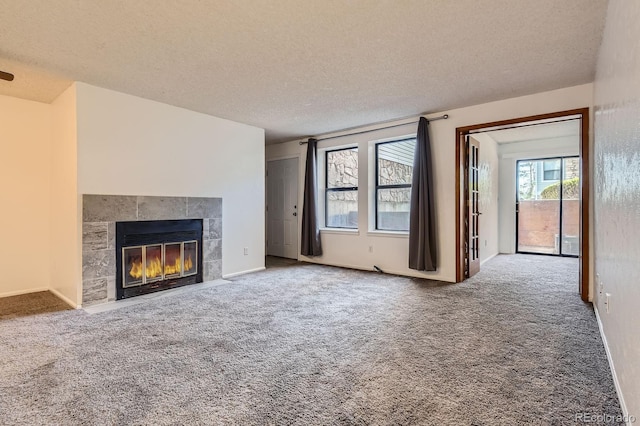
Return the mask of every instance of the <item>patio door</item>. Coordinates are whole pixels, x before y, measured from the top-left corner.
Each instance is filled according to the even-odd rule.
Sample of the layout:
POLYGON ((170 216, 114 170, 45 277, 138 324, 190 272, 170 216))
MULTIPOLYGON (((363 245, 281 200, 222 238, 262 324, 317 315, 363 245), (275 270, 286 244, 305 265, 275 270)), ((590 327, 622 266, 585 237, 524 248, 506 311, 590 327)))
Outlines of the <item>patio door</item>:
POLYGON ((516 252, 527 253, 578 257, 580 248, 580 159, 576 156, 521 160, 517 161, 516 242, 516 252))

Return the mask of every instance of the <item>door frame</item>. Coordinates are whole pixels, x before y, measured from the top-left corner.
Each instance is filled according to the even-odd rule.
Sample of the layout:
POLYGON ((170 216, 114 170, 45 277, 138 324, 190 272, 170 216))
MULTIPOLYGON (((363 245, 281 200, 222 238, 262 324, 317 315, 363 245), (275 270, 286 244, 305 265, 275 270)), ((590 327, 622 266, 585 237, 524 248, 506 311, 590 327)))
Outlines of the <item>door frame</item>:
MULTIPOLYGON (((302 154, 288 154, 286 155, 281 155, 265 158, 265 167, 264 171, 265 175, 264 184, 265 193, 264 200, 264 242, 265 256, 267 256, 268 244, 268 187, 269 183, 268 170, 268 163, 281 160, 296 159, 298 162, 298 167, 296 173, 296 177, 298 184, 298 191, 296 195, 297 206, 301 206, 301 188, 300 181, 301 171, 300 169, 302 161, 301 162, 302 154)), ((296 218, 296 234, 297 248, 296 259, 299 259, 300 255, 301 215, 301 209, 298 209, 298 214, 296 218)))
POLYGON ((589 118, 590 110, 589 107, 536 115, 459 127, 456 128, 456 145, 455 164, 456 176, 455 180, 456 218, 456 282, 461 282, 465 280, 465 241, 464 204, 466 197, 464 186, 465 154, 465 136, 471 132, 487 128, 511 125, 532 121, 557 118, 576 115, 580 116, 581 122, 580 141, 580 174, 581 178, 580 187, 581 198, 580 209, 581 217, 580 232, 579 279, 579 292, 583 301, 589 302, 590 284, 589 276, 590 262, 590 240, 589 236, 590 224, 589 206, 590 202, 590 184, 589 118))

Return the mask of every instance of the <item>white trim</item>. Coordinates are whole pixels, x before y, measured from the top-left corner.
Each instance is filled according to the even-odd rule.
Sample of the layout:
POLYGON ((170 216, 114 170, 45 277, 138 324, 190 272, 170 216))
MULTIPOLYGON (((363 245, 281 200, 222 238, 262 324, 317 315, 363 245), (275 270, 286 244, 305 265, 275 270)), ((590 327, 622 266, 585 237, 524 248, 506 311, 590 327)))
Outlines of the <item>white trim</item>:
POLYGON ((618 378, 615 369, 609 346, 605 335, 602 322, 600 318, 599 312, 595 303, 593 305, 600 333, 605 350, 607 358, 610 368, 616 391, 623 415, 625 419, 629 419, 630 415, 627 409, 622 392, 618 378))
POLYGON ((0 298, 15 296, 19 295, 32 293, 39 292, 47 291, 50 289, 47 287, 41 287, 37 288, 34 288, 30 289, 13 291, 4 293, 0 293, 0 298))
POLYGON ((299 154, 290 154, 286 155, 278 156, 271 158, 266 159, 266 163, 274 161, 278 161, 283 160, 296 158, 299 159, 302 157, 302 154, 298 153, 299 154))
POLYGON ((497 252, 495 253, 480 263, 481 266, 498 255, 499 254, 501 253, 497 252))
MULTIPOLYGON (((415 132, 404 135, 384 138, 380 139, 372 140, 368 141, 369 144, 371 144, 378 145, 376 144, 391 142, 404 140, 409 139, 416 139, 417 137, 417 129, 415 132)), ((412 122, 410 123, 406 123, 407 125, 410 124, 416 124, 416 122, 412 122)))
MULTIPOLYGON (((436 279, 429 277, 431 276, 426 275, 428 272, 415 271, 415 273, 404 271, 390 270, 385 268, 381 268, 386 275, 392 275, 410 278, 418 278, 452 284, 456 284, 454 278, 446 277, 440 277, 436 279)), ((299 260, 305 262, 313 264, 329 266, 350 269, 373 272, 377 272, 373 267, 373 262, 370 268, 361 266, 344 264, 332 262, 321 262, 316 260, 312 257, 308 257, 300 254, 299 260)))
POLYGON ((377 230, 371 230, 367 232, 368 237, 369 236, 376 237, 383 237, 404 238, 409 238, 409 232, 407 231, 399 231, 377 230))
POLYGON ((70 306, 75 309, 80 309, 82 305, 76 303, 72 301, 57 290, 52 288, 47 289, 57 297, 62 300, 70 306))
POLYGON ((321 228, 320 229, 320 233, 333 234, 339 234, 356 235, 360 235, 360 233, 359 229, 343 228, 329 228, 323 227, 321 228))
POLYGON ((222 278, 226 279, 246 274, 262 271, 266 269, 264 266, 262 267, 256 268, 248 270, 223 275, 222 278))

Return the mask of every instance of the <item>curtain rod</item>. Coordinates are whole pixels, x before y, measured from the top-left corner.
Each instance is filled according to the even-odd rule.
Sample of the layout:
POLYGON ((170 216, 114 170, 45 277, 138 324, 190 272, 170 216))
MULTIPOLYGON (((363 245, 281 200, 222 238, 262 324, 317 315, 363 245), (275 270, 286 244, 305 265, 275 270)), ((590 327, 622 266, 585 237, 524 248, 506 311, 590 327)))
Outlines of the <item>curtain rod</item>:
MULTIPOLYGON (((354 135, 362 134, 376 131, 386 129, 403 126, 410 124, 416 123, 420 120, 413 121, 407 122, 400 124, 390 125, 373 129, 354 132, 333 136, 321 138, 316 138, 317 141, 327 140, 349 136, 354 135)), ((434 121, 441 120, 450 118, 448 114, 444 114, 444 115, 428 119, 429 122, 434 121)), ((307 141, 300 141, 299 145, 307 144, 307 141)))

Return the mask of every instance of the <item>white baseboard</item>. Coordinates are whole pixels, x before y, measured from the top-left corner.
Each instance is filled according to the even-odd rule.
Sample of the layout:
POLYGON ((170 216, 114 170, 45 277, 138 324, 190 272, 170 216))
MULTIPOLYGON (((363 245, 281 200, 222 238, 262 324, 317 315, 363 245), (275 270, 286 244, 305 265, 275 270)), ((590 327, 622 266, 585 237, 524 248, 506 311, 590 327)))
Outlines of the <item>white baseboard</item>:
POLYGON ((57 290, 51 288, 47 290, 49 291, 62 300, 70 306, 75 309, 80 309, 81 305, 75 303, 68 298, 57 290))
MULTIPOLYGON (((411 272, 386 269, 387 268, 381 268, 385 274, 401 276, 411 278, 418 278, 442 282, 455 283, 455 278, 442 276, 438 277, 431 277, 427 275, 423 275, 420 271, 416 271, 415 274, 411 274, 411 272)), ((330 262, 320 262, 313 260, 313 258, 304 256, 300 256, 299 261, 315 264, 329 266, 365 271, 377 272, 372 266, 368 267, 330 262)))
POLYGON ((498 252, 495 253, 480 263, 481 266, 498 255, 500 253, 498 252))
POLYGON ((607 358, 609 364, 613 379, 616 391, 620 404, 623 416, 626 419, 630 418, 629 413, 626 406, 614 365, 607 340, 604 332, 603 325, 600 318, 599 312, 595 303, 593 305, 598 325, 600 333, 604 346, 607 358))
POLYGON ((46 287, 41 287, 37 288, 33 288, 24 290, 19 290, 10 292, 0 293, 0 298, 15 296, 25 294, 40 292, 50 290, 46 287))
POLYGON ((265 270, 266 269, 264 266, 258 268, 242 271, 224 275, 221 278, 226 279, 242 275, 265 270))

